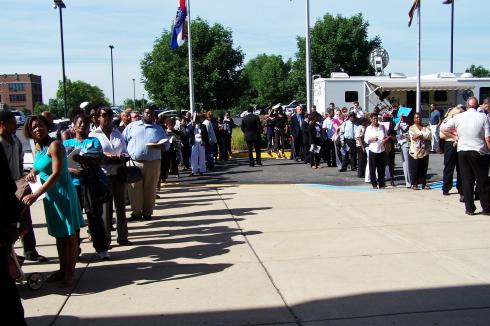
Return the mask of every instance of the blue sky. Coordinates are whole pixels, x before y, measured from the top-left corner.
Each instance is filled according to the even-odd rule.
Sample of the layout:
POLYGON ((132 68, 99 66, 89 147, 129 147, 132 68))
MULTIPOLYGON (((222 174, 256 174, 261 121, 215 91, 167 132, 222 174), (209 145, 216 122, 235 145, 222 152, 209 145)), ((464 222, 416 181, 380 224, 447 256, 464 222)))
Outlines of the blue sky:
MULTIPOLYGON (((136 96, 140 98, 145 91, 142 84, 138 83, 141 77, 139 63, 145 52, 150 52, 155 39, 166 29, 170 29, 178 0, 65 0, 67 7, 63 12, 65 43, 66 73, 68 78, 83 80, 101 87, 107 96, 111 98, 110 51, 107 45, 114 44, 115 97, 118 104, 133 94, 132 78, 137 79, 136 96)), ((246 61, 261 53, 279 54, 286 58, 292 57, 296 51, 296 36, 305 34, 305 0, 191 0, 192 17, 200 16, 212 23, 217 22, 232 30, 236 47, 240 46, 246 55, 246 61)), ((3 46, 0 52, 0 73, 34 73, 42 76, 44 101, 54 97, 58 81, 61 77, 61 63, 58 10, 53 10, 51 0, 2 0, 2 13, 0 41, 3 46)), ((369 33, 371 37, 379 34, 390 56, 389 72, 403 72, 412 76, 416 71, 416 26, 407 27, 407 13, 413 0, 310 0, 312 24, 326 13, 348 16, 361 12, 370 23, 369 33)), ((455 72, 461 72, 472 63, 490 68, 490 55, 486 52, 490 33, 487 14, 490 6, 488 0, 456 0, 455 29, 455 72)), ((442 0, 425 0, 422 8, 423 52, 422 74, 449 71, 450 6, 442 5, 442 0)))

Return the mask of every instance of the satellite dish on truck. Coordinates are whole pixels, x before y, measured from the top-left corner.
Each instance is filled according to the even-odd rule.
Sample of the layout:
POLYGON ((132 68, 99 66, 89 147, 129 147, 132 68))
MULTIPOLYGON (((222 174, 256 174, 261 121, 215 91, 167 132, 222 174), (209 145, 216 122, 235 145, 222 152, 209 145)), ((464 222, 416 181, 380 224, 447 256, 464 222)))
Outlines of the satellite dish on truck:
POLYGON ((376 77, 377 76, 383 76, 384 74, 384 70, 387 66, 389 62, 389 56, 387 51, 383 48, 376 48, 371 51, 370 56, 370 61, 371 65, 375 70, 376 77))

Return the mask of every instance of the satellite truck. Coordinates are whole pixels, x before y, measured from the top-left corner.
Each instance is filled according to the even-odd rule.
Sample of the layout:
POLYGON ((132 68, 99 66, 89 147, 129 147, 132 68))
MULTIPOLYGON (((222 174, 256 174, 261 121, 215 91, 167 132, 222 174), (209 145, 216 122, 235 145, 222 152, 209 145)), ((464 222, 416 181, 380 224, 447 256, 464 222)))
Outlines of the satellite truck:
MULTIPOLYGON (((388 53, 383 48, 377 48, 370 54, 371 64, 376 71, 376 76, 350 76, 344 72, 332 72, 329 78, 318 78, 313 81, 313 103, 316 107, 318 112, 323 113, 332 101, 336 107, 344 107, 351 108, 354 101, 358 101, 364 112, 372 112, 377 105, 380 109, 390 108, 395 101, 405 107, 416 108, 417 76, 409 77, 402 73, 393 73, 385 74, 384 71, 389 61, 388 53)), ((438 108, 445 111, 449 108, 461 103, 465 103, 469 97, 474 96, 481 102, 485 97, 490 97, 490 78, 478 78, 469 73, 455 73, 442 72, 434 74, 421 76, 421 89, 422 117, 427 118, 430 113, 430 104, 435 103, 438 108)))

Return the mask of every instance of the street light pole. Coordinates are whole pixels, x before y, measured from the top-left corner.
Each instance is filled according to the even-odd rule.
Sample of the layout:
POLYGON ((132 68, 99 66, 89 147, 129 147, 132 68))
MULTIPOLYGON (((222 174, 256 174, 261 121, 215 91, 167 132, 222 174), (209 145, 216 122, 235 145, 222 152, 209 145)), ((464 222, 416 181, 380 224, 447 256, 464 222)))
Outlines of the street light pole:
POLYGON ((132 79, 133 83, 133 107, 135 111, 136 109, 136 105, 135 90, 135 78, 132 79))
POLYGON ((144 110, 145 106, 145 96, 143 92, 142 97, 142 112, 144 110))
POLYGON ((109 45, 111 56, 111 66, 112 84, 112 105, 115 106, 115 101, 114 84, 114 79, 113 62, 113 51, 114 47, 113 45, 109 45))
POLYGON ((453 73, 454 64, 454 60, 453 56, 454 52, 454 0, 446 0, 442 3, 445 4, 450 4, 451 6, 451 32, 450 51, 450 72, 453 73))
POLYGON ((310 9, 309 0, 305 0, 306 4, 306 80, 307 86, 306 84, 307 98, 307 113, 311 112, 312 104, 311 97, 312 93, 311 88, 312 83, 311 78, 311 59, 310 52, 311 48, 310 41, 310 9))
POLYGON ((66 6, 62 0, 54 0, 54 9, 60 8, 59 9, 60 26, 61 44, 62 63, 63 85, 64 107, 64 117, 67 117, 67 104, 66 83, 65 63, 64 54, 64 45, 63 30, 62 9, 67 7, 66 6))

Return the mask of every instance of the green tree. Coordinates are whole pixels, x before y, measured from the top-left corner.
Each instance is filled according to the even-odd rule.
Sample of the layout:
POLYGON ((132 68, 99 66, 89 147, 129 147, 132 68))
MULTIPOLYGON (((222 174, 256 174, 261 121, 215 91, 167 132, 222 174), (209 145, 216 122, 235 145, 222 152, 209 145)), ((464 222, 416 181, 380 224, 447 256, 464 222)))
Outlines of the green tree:
MULTIPOLYGON (((196 103, 201 103, 205 109, 228 109, 237 103, 240 91, 239 84, 239 70, 243 62, 244 55, 240 48, 233 48, 232 31, 219 24, 210 25, 207 21, 197 18, 192 23, 193 62, 195 95, 196 103)), ((145 84, 145 88, 157 106, 180 110, 189 108, 187 43, 175 50, 170 49, 171 32, 166 29, 155 42, 152 51, 146 54, 141 62, 141 66, 145 84)))
MULTIPOLYGON (((105 105, 109 105, 109 102, 105 96, 103 92, 98 86, 92 85, 83 81, 78 80, 74 81, 67 79, 66 82, 67 106, 68 110, 79 107, 80 103, 87 101, 101 103, 105 105)), ((60 80, 56 96, 57 103, 53 102, 53 105, 57 106, 61 103, 63 106, 64 97, 63 88, 63 84, 60 80)), ((58 117, 63 116, 63 114, 57 114, 58 117)))
MULTIPOLYGON (((123 104, 124 108, 129 107, 134 109, 134 103, 133 99, 127 98, 123 101, 123 104)), ((136 110, 141 110, 143 104, 143 100, 142 98, 140 99, 135 99, 136 105, 136 110)), ((152 103, 145 99, 144 102, 146 107, 147 106, 152 105, 152 103)))
POLYGON ((33 109, 32 114, 34 115, 38 115, 45 111, 50 111, 50 107, 48 105, 36 103, 35 107, 33 109))
POLYGON ((490 70, 487 69, 481 65, 477 66, 476 67, 473 63, 469 68, 466 69, 466 72, 472 73, 475 77, 490 77, 490 70))
POLYGON ((269 104, 281 102, 286 102, 291 100, 292 94, 288 81, 288 76, 291 69, 291 59, 285 62, 281 56, 273 55, 260 54, 245 65, 241 75, 242 96, 241 101, 242 106, 253 104, 269 104))
MULTIPOLYGON (((311 50, 312 74, 319 74, 325 77, 329 77, 331 72, 340 71, 346 72, 350 75, 373 75, 374 71, 369 62, 369 54, 375 48, 381 46, 381 39, 377 36, 371 39, 368 38, 368 30, 369 24, 363 17, 361 13, 351 17, 344 17, 340 15, 334 16, 330 14, 326 14, 323 18, 317 21, 311 30, 311 50)), ((289 79, 290 85, 294 88, 296 97, 302 100, 306 99, 306 79, 305 72, 306 68, 305 57, 306 49, 304 37, 297 37, 297 43, 298 49, 289 79)))

